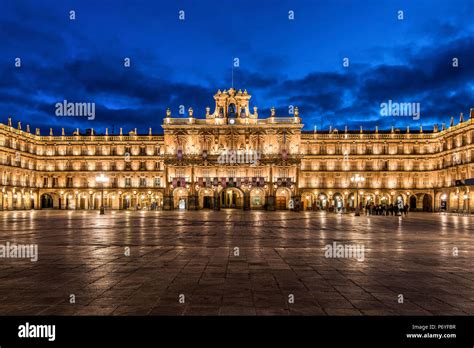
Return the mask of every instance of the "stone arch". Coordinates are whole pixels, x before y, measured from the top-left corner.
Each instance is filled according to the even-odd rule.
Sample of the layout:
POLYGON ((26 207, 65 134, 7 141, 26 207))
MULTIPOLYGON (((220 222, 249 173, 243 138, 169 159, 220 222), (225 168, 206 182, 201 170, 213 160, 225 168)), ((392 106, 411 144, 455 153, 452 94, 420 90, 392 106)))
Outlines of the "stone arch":
POLYGON ((430 212, 433 210, 432 207, 432 202, 433 200, 431 195, 427 193, 423 195, 423 206, 422 210, 425 212, 430 212))
POLYGON ((133 192, 132 191, 128 191, 120 192, 119 190, 119 201, 120 201, 119 205, 119 209, 125 210, 132 209, 134 206, 135 201, 133 192))
POLYGON ((331 204, 334 209, 334 211, 342 211, 344 207, 344 196, 342 193, 338 192, 337 192, 332 195, 331 204))
POLYGON ((251 189, 249 193, 250 199, 250 208, 253 209, 262 209, 265 207, 266 201, 266 193, 264 188, 258 187, 256 187, 251 189))
POLYGON ((410 211, 415 211, 417 208, 417 196, 413 194, 409 198, 409 207, 410 211))
POLYGON ((448 197, 449 203, 449 210, 452 211, 457 211, 460 209, 459 198, 459 193, 455 191, 451 191, 448 197))
POLYGON ((319 210, 326 210, 328 207, 328 196, 326 193, 322 192, 316 195, 316 205, 319 210))
POLYGON ((63 196, 63 199, 61 205, 61 209, 71 210, 75 210, 76 208, 76 201, 77 203, 75 192, 71 190, 67 191, 65 191, 62 196, 63 196))
POLYGON ((155 210, 162 209, 163 205, 163 193, 160 191, 157 191, 153 192, 151 197, 152 203, 152 210, 155 210))
POLYGON ((210 187, 200 187, 198 191, 199 207, 205 209, 213 209, 214 207, 215 200, 214 198, 217 191, 214 188, 210 187))
POLYGON ((375 204, 376 200, 375 199, 375 194, 371 192, 365 192, 364 195, 364 207, 367 203, 371 204, 375 204))
MULTIPOLYGON (((224 208, 228 208, 243 209, 244 201, 244 192, 240 188, 234 187, 227 187, 222 189, 219 193, 220 207, 224 208)), ((263 188, 260 189, 263 190, 263 188)))
POLYGON ((350 192, 347 196, 347 207, 351 209, 355 209, 355 194, 357 193, 353 192, 350 192))
POLYGON ((279 187, 276 191, 275 198, 276 196, 276 209, 280 210, 284 210, 288 209, 290 198, 291 200, 291 192, 289 188, 285 187, 279 187))
POLYGON ((301 198, 303 207, 303 210, 313 210, 315 202, 313 201, 315 201, 313 193, 310 191, 304 191, 302 194, 301 198))
POLYGON ((389 205, 391 201, 391 197, 390 192, 386 191, 381 191, 379 194, 379 203, 383 205, 389 205))
POLYGON ((447 191, 442 191, 444 192, 439 192, 435 194, 435 210, 440 211, 447 211, 449 208, 449 204, 448 206, 449 200, 449 192, 447 191))
POLYGON ((187 188, 183 187, 178 187, 173 190, 173 195, 172 193, 173 199, 173 208, 183 210, 188 208, 188 203, 189 191, 187 188))
POLYGON ((40 204, 41 209, 52 209, 54 206, 54 200, 53 195, 49 192, 41 194, 40 198, 41 206, 40 204))

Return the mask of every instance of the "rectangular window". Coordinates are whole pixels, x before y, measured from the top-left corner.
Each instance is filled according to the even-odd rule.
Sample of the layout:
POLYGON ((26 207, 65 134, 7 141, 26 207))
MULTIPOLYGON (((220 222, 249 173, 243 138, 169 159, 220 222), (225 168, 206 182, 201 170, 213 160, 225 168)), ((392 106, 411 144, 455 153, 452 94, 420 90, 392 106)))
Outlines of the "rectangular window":
POLYGON ((161 177, 155 177, 154 180, 154 186, 156 187, 160 187, 161 185, 161 177))
POLYGON ((129 188, 130 186, 131 188, 131 178, 125 178, 125 187, 129 188))

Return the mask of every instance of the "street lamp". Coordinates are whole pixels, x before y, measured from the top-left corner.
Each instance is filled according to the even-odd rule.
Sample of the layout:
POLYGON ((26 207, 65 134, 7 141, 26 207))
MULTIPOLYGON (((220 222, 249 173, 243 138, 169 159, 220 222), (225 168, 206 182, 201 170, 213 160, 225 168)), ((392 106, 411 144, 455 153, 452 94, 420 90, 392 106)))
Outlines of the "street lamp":
POLYGON ((358 192, 358 186, 359 182, 364 182, 365 180, 366 179, 358 174, 354 175, 356 176, 351 177, 351 182, 354 182, 356 186, 356 203, 355 216, 360 216, 359 205, 358 201, 359 197, 358 192))
POLYGON ((100 175, 96 177, 96 182, 100 183, 101 185, 101 200, 100 213, 101 215, 105 214, 104 199, 104 183, 108 182, 109 180, 108 176, 107 178, 102 172, 100 175))

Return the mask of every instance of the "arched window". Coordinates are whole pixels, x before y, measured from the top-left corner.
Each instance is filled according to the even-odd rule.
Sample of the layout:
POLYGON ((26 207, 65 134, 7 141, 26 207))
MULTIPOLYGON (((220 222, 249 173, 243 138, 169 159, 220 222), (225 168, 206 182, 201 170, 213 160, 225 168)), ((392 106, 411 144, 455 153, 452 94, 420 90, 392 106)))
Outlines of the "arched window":
POLYGON ((233 104, 229 104, 228 111, 228 117, 236 117, 236 105, 232 103, 233 104))

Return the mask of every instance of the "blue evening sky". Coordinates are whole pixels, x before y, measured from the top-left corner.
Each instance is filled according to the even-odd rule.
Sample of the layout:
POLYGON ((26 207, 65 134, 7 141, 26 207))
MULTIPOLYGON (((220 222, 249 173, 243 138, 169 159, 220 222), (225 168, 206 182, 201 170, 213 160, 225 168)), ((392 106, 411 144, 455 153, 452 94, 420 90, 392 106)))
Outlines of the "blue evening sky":
POLYGON ((106 127, 124 128, 124 133, 137 126, 139 133, 146 133, 151 126, 155 133, 161 133, 161 122, 168 106, 177 117, 180 105, 193 108, 196 117, 204 117, 206 106, 214 107, 213 93, 231 87, 231 68, 234 57, 239 59, 240 66, 234 69, 234 88, 247 89, 252 96, 251 106, 258 106, 260 117, 267 117, 274 105, 278 115, 287 116, 289 105, 298 106, 306 129, 338 127, 374 129, 377 124, 380 129, 422 125, 428 129, 435 123, 449 122, 451 115, 457 120, 461 111, 469 118, 469 110, 474 105, 474 1, 470 0, 251 0, 220 0, 137 1, 111 0, 43 1, 1 0, 0 5, 0 121, 4 123, 9 115, 16 122, 42 128, 42 133, 47 134, 50 126, 58 134, 62 126, 68 130, 93 128, 102 133, 106 127), (83 117, 59 117, 55 115, 55 103, 66 100, 73 102, 92 102, 96 104, 96 116, 93 121, 83 117), (420 103, 421 113, 419 120, 408 117, 380 116, 380 104, 386 101, 420 103), (124 57, 131 58, 131 68, 124 67, 124 57), (76 20, 69 20, 69 10, 75 10, 76 20), (21 58, 21 68, 15 67, 15 58, 21 58), (184 10, 185 20, 179 20, 179 10, 184 10), (343 67, 343 60, 349 57, 349 67, 343 67), (404 20, 397 19, 399 10, 403 11, 404 20), (458 58, 459 66, 453 68, 453 58, 458 58), (289 11, 294 11, 294 20, 288 20, 289 11))

